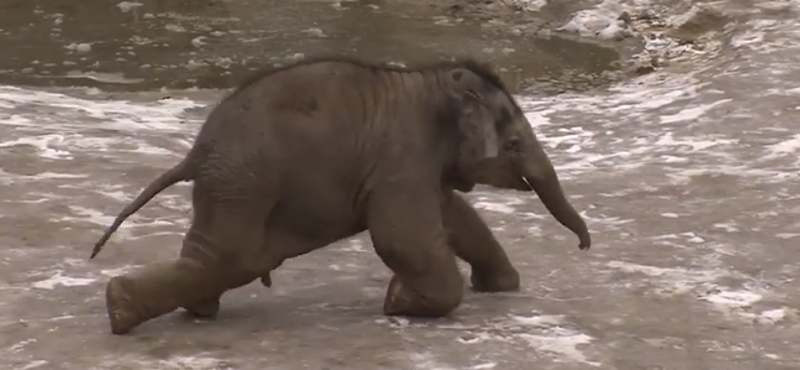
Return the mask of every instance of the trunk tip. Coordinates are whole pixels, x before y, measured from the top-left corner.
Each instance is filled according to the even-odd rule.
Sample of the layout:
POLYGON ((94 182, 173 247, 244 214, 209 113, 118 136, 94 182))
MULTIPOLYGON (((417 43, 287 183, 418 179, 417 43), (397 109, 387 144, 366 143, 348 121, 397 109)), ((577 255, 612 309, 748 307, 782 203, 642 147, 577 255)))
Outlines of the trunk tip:
POLYGON ((590 249, 591 245, 591 237, 589 233, 587 231, 587 233, 580 235, 579 238, 580 242, 579 243, 579 249, 582 250, 586 250, 590 249))

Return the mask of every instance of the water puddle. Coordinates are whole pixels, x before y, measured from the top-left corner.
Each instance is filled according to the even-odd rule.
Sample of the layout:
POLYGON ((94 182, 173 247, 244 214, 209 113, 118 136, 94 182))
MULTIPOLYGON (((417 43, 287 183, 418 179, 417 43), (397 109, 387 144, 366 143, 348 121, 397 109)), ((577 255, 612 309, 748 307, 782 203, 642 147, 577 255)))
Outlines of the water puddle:
POLYGON ((519 34, 488 32, 492 20, 466 20, 452 17, 433 7, 403 2, 358 2, 251 0, 162 1, 150 0, 111 2, 76 2, 69 0, 4 0, 0 7, 0 49, 6 54, 0 61, 0 84, 30 85, 43 87, 92 86, 111 91, 138 91, 162 88, 230 88, 246 74, 266 64, 285 63, 298 58, 328 53, 342 54, 410 64, 431 59, 444 59, 456 55, 474 56, 495 64, 512 89, 517 90, 532 80, 574 79, 576 84, 591 84, 602 79, 603 72, 613 70, 621 55, 613 49, 557 37, 541 38, 519 34))

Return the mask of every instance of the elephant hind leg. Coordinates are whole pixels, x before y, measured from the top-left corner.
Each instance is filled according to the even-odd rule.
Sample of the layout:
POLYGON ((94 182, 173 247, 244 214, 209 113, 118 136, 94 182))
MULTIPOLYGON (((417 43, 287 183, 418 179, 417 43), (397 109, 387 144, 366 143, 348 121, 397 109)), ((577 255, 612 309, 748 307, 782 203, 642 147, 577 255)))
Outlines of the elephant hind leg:
POLYGON ((406 188, 389 191, 377 191, 370 195, 368 210, 368 226, 375 250, 384 263, 393 271, 394 275, 388 287, 383 310, 385 315, 400 315, 424 317, 439 317, 447 315, 459 306, 463 297, 463 280, 458 269, 453 251, 447 245, 440 215, 440 201, 438 193, 427 193, 423 190, 406 188))
MULTIPOLYGON (((260 274, 255 278, 249 275, 244 275, 242 280, 234 281, 226 290, 233 290, 248 284, 258 277, 264 287, 272 287, 271 272, 281 266, 286 258, 293 256, 293 251, 302 250, 302 251, 314 249, 314 244, 308 242, 304 237, 287 234, 279 230, 266 226, 264 229, 263 245, 258 256, 262 262, 259 267, 260 274)), ((221 295, 215 298, 183 306, 188 313, 196 317, 211 318, 216 316, 220 308, 221 295)), ((184 253, 189 253, 192 251, 188 251, 184 253)))
POLYGON ((218 297, 197 303, 183 306, 186 311, 193 316, 201 318, 212 318, 216 316, 220 309, 221 305, 221 295, 218 297))
POLYGON ((190 307, 194 314, 200 315, 204 314, 214 316, 218 307, 208 303, 219 302, 219 298, 230 286, 232 281, 237 278, 239 282, 249 279, 250 282, 257 278, 256 274, 249 274, 239 271, 235 278, 229 268, 222 266, 206 266, 187 258, 180 258, 174 261, 151 264, 129 275, 115 276, 108 282, 106 290, 106 303, 112 334, 124 334, 147 321, 168 313, 180 307, 190 307))
POLYGON ((174 261, 150 264, 133 273, 114 277, 109 280, 106 289, 106 305, 112 333, 117 334, 124 334, 146 321, 170 312, 182 305, 190 302, 207 300, 216 295, 219 289, 215 280, 219 273, 202 265, 196 261, 185 258, 180 258, 174 261))
POLYGON ((272 206, 255 191, 250 193, 242 188, 235 198, 218 199, 207 185, 197 181, 193 193, 194 219, 184 239, 180 258, 174 261, 151 264, 132 274, 112 278, 107 285, 106 303, 113 334, 123 334, 146 321, 170 312, 180 307, 195 307, 216 310, 211 302, 218 302, 221 295, 233 287, 244 285, 258 278, 262 272, 259 268, 259 251, 262 245, 264 221, 272 206))
POLYGON ((516 291, 520 288, 520 275, 511 263, 507 255, 487 225, 473 207, 461 196, 453 192, 447 194, 443 204, 443 223, 448 235, 448 242, 454 250, 457 256, 471 265, 471 282, 474 290, 480 292, 493 292, 516 291))
POLYGON ((209 299, 198 301, 190 304, 186 304, 182 306, 190 315, 202 318, 212 318, 216 316, 220 309, 221 305, 221 297, 226 292, 246 285, 252 282, 258 278, 255 273, 248 273, 244 271, 241 271, 241 276, 236 279, 232 279, 222 292, 218 295, 209 299))

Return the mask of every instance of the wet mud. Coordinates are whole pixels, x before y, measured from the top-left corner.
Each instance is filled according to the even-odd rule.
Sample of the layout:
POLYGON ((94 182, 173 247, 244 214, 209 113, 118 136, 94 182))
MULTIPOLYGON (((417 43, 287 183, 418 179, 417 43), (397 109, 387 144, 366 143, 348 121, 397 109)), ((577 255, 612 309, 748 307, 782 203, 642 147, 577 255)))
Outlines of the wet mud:
MULTIPOLYGON (((458 56, 471 56, 494 64, 513 90, 519 90, 534 82, 565 81, 579 87, 597 86, 614 79, 621 53, 611 48, 551 35, 538 35, 514 29, 509 32, 498 32, 498 28, 507 28, 501 19, 493 19, 451 7, 417 1, 362 1, 341 3, 328 1, 177 1, 151 0, 77 3, 69 0, 9 0, 0 5, 0 50, 4 50, 6 57, 0 59, 0 84, 48 87, 92 86, 107 91, 141 91, 165 88, 176 89, 199 88, 223 89, 232 87, 253 70, 312 56, 336 54, 362 57, 380 61, 409 64, 458 56)), ((539 13, 528 13, 527 24, 545 23, 539 13)))

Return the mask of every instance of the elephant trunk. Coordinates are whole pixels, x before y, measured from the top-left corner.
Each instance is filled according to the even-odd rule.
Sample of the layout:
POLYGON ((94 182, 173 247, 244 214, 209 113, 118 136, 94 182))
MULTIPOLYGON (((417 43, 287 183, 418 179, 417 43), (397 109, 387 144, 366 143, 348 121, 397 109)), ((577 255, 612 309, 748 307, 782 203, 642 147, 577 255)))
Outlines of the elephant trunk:
POLYGON ((591 245, 591 238, 587 226, 582 218, 567 200, 563 192, 555 170, 550 161, 538 142, 534 142, 530 147, 521 167, 522 176, 536 193, 550 213, 562 224, 578 236, 579 240, 579 249, 584 250, 589 249, 591 245))

